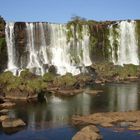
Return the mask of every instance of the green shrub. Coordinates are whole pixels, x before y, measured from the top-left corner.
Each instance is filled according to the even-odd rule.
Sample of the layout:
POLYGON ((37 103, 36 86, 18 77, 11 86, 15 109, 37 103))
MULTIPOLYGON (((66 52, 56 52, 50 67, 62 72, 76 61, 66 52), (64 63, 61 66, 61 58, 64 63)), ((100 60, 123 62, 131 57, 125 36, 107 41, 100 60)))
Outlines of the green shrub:
POLYGON ((131 64, 127 64, 129 65, 125 65, 122 67, 117 67, 116 70, 116 74, 120 76, 120 77, 124 79, 128 77, 132 76, 136 77, 134 76, 138 76, 139 72, 139 67, 135 65, 131 64))
POLYGON ((77 81, 75 77, 73 76, 71 75, 73 74, 68 73, 65 75, 60 77, 56 77, 54 81, 54 84, 59 86, 63 86, 70 87, 74 85, 77 81))
POLYGON ((40 79, 32 79, 34 80, 30 80, 26 83, 26 87, 29 89, 31 89, 36 92, 40 92, 45 88, 47 88, 47 84, 45 83, 40 79))
POLYGON ((1 75, 0 73, 0 83, 3 84, 9 84, 15 82, 16 77, 14 76, 12 72, 8 71, 5 72, 4 71, 1 75))
POLYGON ((53 82, 53 81, 55 77, 55 75, 51 73, 45 73, 43 76, 43 81, 46 82, 53 82))
POLYGON ((26 69, 22 71, 21 70, 20 77, 24 79, 29 80, 37 76, 34 75, 36 74, 31 73, 28 69, 26 69))

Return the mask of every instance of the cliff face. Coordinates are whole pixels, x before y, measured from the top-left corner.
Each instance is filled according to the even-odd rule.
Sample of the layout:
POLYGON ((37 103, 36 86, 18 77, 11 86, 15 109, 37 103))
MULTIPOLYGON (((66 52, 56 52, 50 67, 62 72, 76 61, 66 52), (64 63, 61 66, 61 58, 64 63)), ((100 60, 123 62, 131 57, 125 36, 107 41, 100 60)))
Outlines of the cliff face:
POLYGON ((137 25, 136 28, 136 32, 138 44, 139 50, 138 49, 139 55, 139 59, 140 57, 140 20, 136 20, 137 25))
POLYGON ((5 68, 6 70, 8 57, 7 54, 7 50, 5 36, 5 22, 1 16, 0 18, 0 72, 2 72, 5 68))
POLYGON ((46 73, 51 66, 55 66, 57 73, 62 75, 69 72, 75 75, 83 71, 83 67, 87 67, 94 63, 103 62, 112 62, 116 65, 130 64, 139 65, 140 31, 140 20, 132 21, 115 21, 97 22, 92 20, 88 21, 81 19, 75 19, 71 21, 66 24, 56 24, 36 22, 37 23, 26 23, 22 22, 10 23, 6 23, 1 17, 0 22, 0 73, 6 68, 16 74, 21 71, 19 70, 26 69, 30 69, 30 71, 39 75, 46 73))
POLYGON ((25 63, 26 61, 27 63, 27 52, 26 47, 27 41, 26 28, 26 24, 22 22, 16 22, 14 26, 14 34, 15 46, 16 50, 15 48, 16 58, 16 63, 19 68, 20 66, 23 58, 25 63))
MULTIPOLYGON (((87 25, 89 29, 89 41, 90 57, 93 63, 94 62, 112 62, 117 65, 129 64, 131 63, 132 64, 139 65, 139 55, 140 49, 139 51, 140 45, 140 22, 139 20, 131 21, 133 20, 117 21, 109 21, 101 22, 91 21, 79 20, 80 19, 69 22, 67 25, 69 30, 70 26, 74 26, 75 32, 77 29, 79 34, 81 32, 81 28, 83 25, 87 25)), ((68 33, 68 37, 70 36, 68 33)))

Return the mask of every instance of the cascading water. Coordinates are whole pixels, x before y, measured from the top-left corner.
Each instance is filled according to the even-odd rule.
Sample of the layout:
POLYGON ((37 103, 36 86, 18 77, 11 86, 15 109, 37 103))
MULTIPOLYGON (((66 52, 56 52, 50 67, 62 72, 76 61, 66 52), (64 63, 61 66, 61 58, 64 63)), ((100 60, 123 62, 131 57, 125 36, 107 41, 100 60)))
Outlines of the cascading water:
POLYGON ((12 71, 15 76, 17 73, 18 67, 17 69, 16 62, 17 57, 16 59, 15 41, 14 28, 15 23, 13 22, 8 22, 6 23, 5 32, 7 45, 8 57, 8 63, 6 71, 12 71))
POLYGON ((83 32, 82 33, 83 39, 81 40, 82 42, 82 54, 83 52, 82 56, 83 56, 82 62, 84 66, 90 66, 92 63, 89 56, 90 56, 89 53, 89 48, 88 50, 89 42, 89 35, 88 31, 89 33, 88 28, 85 24, 83 27, 83 32))
MULTIPOLYGON (((13 70, 21 70, 26 68, 30 70, 32 72, 38 75, 42 75, 47 72, 48 72, 48 68, 52 65, 55 66, 58 74, 63 75, 67 73, 68 72, 73 74, 74 75, 80 74, 85 66, 87 66, 91 65, 91 61, 89 55, 89 47, 88 49, 89 43, 88 26, 83 26, 82 34, 83 38, 82 40, 80 39, 77 40, 76 46, 74 46, 74 41, 76 40, 72 37, 69 43, 67 40, 67 26, 65 25, 60 24, 38 23, 26 23, 26 33, 27 39, 25 48, 27 55, 27 64, 23 67, 22 63, 19 62, 17 67, 16 65, 16 61, 19 61, 17 56, 15 52, 19 50, 16 50, 14 32, 14 23, 7 23, 5 33, 6 31, 6 37, 8 52, 8 65, 7 69, 13 72, 13 70), (71 51, 71 46, 75 52, 75 53, 74 57, 71 51), (78 61, 75 60, 78 58, 78 61)), ((16 74, 15 71, 14 74, 16 74)))
POLYGON ((27 48, 29 52, 29 56, 27 68, 33 72, 38 75, 43 75, 45 72, 43 66, 43 64, 48 63, 46 62, 47 60, 46 47, 45 40, 43 27, 42 23, 37 24, 37 25, 34 24, 36 23, 26 23, 27 31, 27 48), (35 41, 35 26, 37 26, 39 25, 40 28, 39 28, 41 32, 41 39, 40 37, 41 42, 41 46, 37 47, 35 41))
POLYGON ((51 64, 55 66, 56 66, 57 70, 57 73, 63 75, 67 72, 69 72, 75 75, 80 73, 80 70, 75 67, 71 62, 70 53, 70 47, 67 43, 66 31, 66 27, 65 25, 53 24, 48 24, 48 29, 49 27, 51 41, 49 47, 50 47, 51 59, 51 64))
MULTIPOLYGON (((53 65, 56 69, 58 74, 63 75, 68 72, 76 75, 83 72, 83 68, 92 64, 89 54, 89 37, 90 37, 88 25, 83 25, 80 34, 79 38, 79 32, 78 28, 71 25, 70 29, 72 34, 68 42, 67 34, 68 32, 67 25, 63 24, 38 23, 26 23, 26 39, 25 48, 26 54, 21 57, 26 58, 23 62, 23 59, 19 59, 19 55, 18 50, 19 46, 17 47, 15 46, 19 43, 15 42, 18 40, 15 37, 15 22, 6 22, 5 32, 7 45, 8 55, 8 59, 7 70, 12 71, 16 76, 23 69, 28 68, 32 72, 38 75, 42 75, 47 72, 49 67, 53 65), (28 61, 23 65, 25 60, 28 61)), ((108 38, 110 42, 110 48, 111 60, 115 65, 132 64, 139 65, 138 48, 138 43, 136 33, 136 21, 122 21, 115 24, 110 25, 109 30, 109 36, 108 38)))
POLYGON ((41 45, 40 52, 39 52, 42 57, 41 56, 42 61, 44 64, 48 64, 49 62, 47 53, 48 49, 47 51, 48 48, 46 44, 46 40, 45 35, 44 26, 48 26, 47 25, 46 23, 39 23, 40 35, 41 45))
POLYGON ((111 25, 109 31, 110 29, 110 33, 109 37, 111 49, 112 54, 112 58, 111 58, 113 63, 117 65, 130 64, 139 65, 138 49, 138 45, 137 40, 135 29, 136 29, 136 22, 134 21, 122 21, 120 22, 119 22, 116 29, 111 25), (114 39, 114 32, 113 30, 117 33, 116 37, 114 39), (117 43, 117 46, 114 45, 114 41, 118 42, 117 43), (116 57, 117 55, 117 59, 116 57))
POLYGON ((89 48, 88 50, 89 37, 87 33, 88 32, 86 27, 83 27, 83 33, 82 31, 83 38, 84 39, 78 42, 81 45, 77 46, 74 46, 76 51, 77 51, 76 53, 79 58, 79 62, 78 63, 74 63, 72 60, 72 54, 70 53, 71 51, 71 45, 73 44, 73 40, 68 43, 67 42, 67 30, 66 25, 50 24, 48 26, 51 33, 51 40, 50 49, 52 54, 51 63, 52 65, 56 66, 58 74, 64 75, 65 74, 68 72, 74 74, 72 75, 76 75, 80 73, 81 72, 79 66, 83 66, 83 67, 91 65, 91 62, 89 56, 89 48), (80 54, 82 50, 82 56, 81 58, 80 54))

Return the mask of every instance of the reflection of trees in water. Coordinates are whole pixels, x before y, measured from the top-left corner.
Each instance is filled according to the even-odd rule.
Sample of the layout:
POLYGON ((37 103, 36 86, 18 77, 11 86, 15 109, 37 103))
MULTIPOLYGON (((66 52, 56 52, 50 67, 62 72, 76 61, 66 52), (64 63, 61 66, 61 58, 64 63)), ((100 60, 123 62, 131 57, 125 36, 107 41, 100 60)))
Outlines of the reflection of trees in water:
POLYGON ((112 86, 108 87, 109 97, 110 95, 109 104, 109 110, 112 111, 122 111, 137 110, 138 108, 138 84, 131 84, 123 85, 119 84, 115 86, 112 86))
POLYGON ((65 98, 61 98, 53 96, 49 97, 48 98, 46 103, 46 101, 42 103, 36 102, 38 103, 22 104, 18 105, 16 109, 11 112, 11 116, 16 117, 22 118, 28 125, 28 129, 36 130, 38 129, 42 129, 59 126, 64 126, 64 125, 69 123, 70 120, 72 115, 85 115, 90 114, 95 112, 116 111, 134 110, 138 109, 138 84, 133 84, 125 85, 119 84, 115 84, 113 85, 106 85, 104 89, 105 92, 95 96, 84 93, 83 94, 79 94, 76 96, 65 98))

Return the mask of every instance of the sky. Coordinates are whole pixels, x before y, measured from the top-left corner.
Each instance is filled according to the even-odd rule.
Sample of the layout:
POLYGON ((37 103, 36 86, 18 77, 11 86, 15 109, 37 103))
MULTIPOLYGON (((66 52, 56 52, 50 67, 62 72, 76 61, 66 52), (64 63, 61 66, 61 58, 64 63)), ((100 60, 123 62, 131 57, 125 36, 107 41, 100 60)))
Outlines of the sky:
POLYGON ((0 14, 5 20, 10 21, 43 21, 59 23, 65 23, 71 19, 71 17, 78 16, 88 19, 96 20, 98 21, 111 20, 132 19, 140 19, 140 0, 0 0, 0 14))

